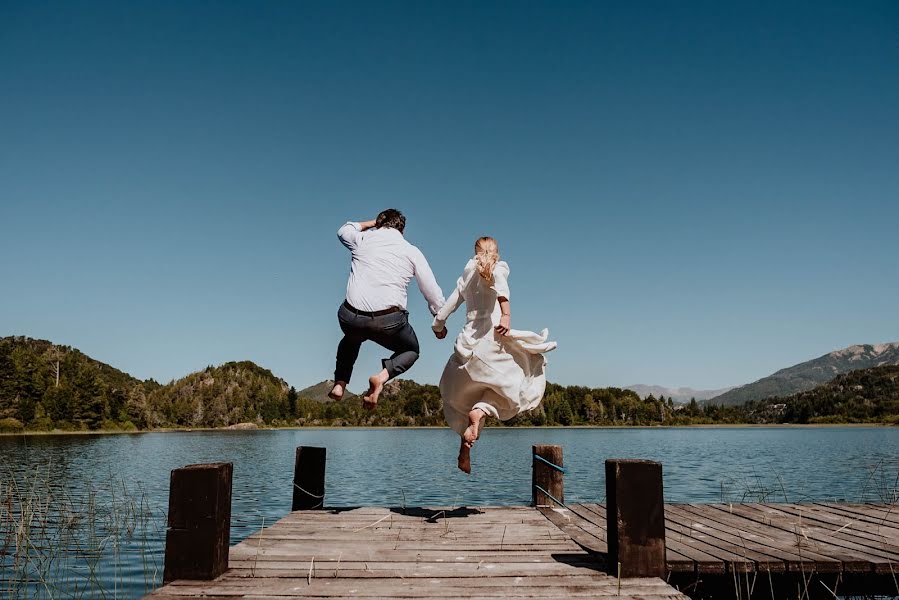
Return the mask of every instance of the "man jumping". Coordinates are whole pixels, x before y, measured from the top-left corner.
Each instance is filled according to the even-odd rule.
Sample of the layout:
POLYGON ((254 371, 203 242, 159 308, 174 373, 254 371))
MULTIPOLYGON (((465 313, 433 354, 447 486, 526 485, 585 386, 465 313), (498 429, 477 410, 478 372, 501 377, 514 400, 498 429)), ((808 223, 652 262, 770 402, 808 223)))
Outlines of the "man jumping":
POLYGON ((329 395, 334 400, 342 399, 352 375, 353 368, 363 342, 370 340, 393 352, 392 357, 382 360, 382 370, 369 378, 369 390, 363 397, 363 406, 374 410, 385 382, 409 370, 419 357, 419 344, 415 333, 408 320, 407 301, 407 287, 412 278, 416 278, 420 290, 428 303, 431 314, 435 316, 446 301, 427 261, 421 251, 404 238, 405 218, 397 209, 387 209, 380 213, 376 220, 363 222, 348 222, 337 231, 339 239, 351 251, 352 261, 345 300, 338 310, 338 320, 344 336, 339 344, 336 358, 335 383, 329 395))

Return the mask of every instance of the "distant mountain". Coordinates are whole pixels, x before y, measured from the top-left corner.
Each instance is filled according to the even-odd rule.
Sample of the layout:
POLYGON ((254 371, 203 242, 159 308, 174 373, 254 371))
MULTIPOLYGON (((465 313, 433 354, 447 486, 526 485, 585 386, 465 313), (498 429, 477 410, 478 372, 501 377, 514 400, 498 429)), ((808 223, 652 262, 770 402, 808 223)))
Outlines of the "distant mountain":
POLYGON ((644 400, 651 395, 656 398, 663 396, 672 398, 675 403, 687 403, 694 398, 698 401, 706 400, 722 394, 734 388, 731 387, 709 390, 698 390, 688 387, 670 388, 654 385, 635 384, 624 388, 635 392, 644 400))
POLYGON ((781 397, 809 390, 830 381, 839 375, 857 370, 886 365, 899 365, 899 342, 872 345, 854 345, 778 371, 771 375, 752 383, 741 386, 709 399, 710 403, 722 405, 738 405, 746 402, 775 397, 781 397))
MULTIPOLYGON (((334 380, 326 380, 305 388, 297 392, 298 397, 313 400, 320 402, 334 402, 328 395, 334 384, 334 380)), ((355 397, 356 395, 348 391, 343 400, 347 400, 355 397)))

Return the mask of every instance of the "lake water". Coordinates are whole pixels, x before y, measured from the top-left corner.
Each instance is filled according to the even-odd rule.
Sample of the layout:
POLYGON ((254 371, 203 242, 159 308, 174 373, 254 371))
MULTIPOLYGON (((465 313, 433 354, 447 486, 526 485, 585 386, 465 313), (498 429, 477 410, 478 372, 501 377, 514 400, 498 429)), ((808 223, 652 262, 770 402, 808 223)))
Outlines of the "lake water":
POLYGON ((19 518, 0 506, 0 589, 8 597, 7 584, 24 596, 25 579, 36 577, 44 582, 30 586, 29 596, 59 597, 60 592, 94 596, 102 589, 107 597, 140 597, 161 581, 169 471, 190 463, 233 461, 232 544, 290 512, 293 464, 296 445, 327 447, 326 506, 528 505, 530 498, 531 445, 539 443, 563 445, 566 468, 565 493, 567 502, 604 501, 603 461, 608 458, 647 458, 663 463, 666 502, 847 500, 852 501, 895 501, 899 468, 899 428, 689 428, 539 429, 487 428, 473 451, 473 475, 467 476, 455 469, 458 436, 443 429, 328 429, 233 432, 182 432, 121 435, 0 437, 0 503, 26 507, 33 514, 30 535, 36 549, 25 558, 10 545, 19 518), (38 559, 50 552, 63 552, 52 561, 38 559), (71 517, 77 512, 90 514, 93 519, 71 517), (44 530, 35 526, 44 517, 44 530), (54 504, 66 505, 54 513, 54 504), (71 553, 60 549, 73 545, 71 553))

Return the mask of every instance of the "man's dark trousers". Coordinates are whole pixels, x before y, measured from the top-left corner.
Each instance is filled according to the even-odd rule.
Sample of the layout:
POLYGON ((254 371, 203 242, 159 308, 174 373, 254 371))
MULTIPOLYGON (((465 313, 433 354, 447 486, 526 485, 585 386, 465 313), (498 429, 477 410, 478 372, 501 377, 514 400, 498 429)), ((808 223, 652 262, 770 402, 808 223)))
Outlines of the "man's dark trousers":
POLYGON ((387 370, 390 379, 408 370, 419 358, 419 343, 416 335, 408 320, 408 311, 402 310, 383 315, 373 316, 369 313, 356 310, 344 302, 338 312, 338 320, 344 335, 338 346, 336 362, 335 381, 349 382, 362 344, 366 341, 372 341, 394 352, 390 358, 382 360, 383 367, 387 370))

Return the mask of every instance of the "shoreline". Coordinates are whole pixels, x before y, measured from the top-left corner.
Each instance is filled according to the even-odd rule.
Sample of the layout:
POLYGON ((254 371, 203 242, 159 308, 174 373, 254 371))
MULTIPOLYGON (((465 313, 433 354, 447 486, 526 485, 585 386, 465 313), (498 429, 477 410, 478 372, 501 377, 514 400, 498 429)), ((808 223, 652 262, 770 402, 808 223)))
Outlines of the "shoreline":
MULTIPOLYGON (((251 432, 293 431, 316 430, 443 430, 449 427, 420 425, 414 426, 323 426, 261 427, 246 429, 230 429, 226 427, 212 428, 164 428, 144 430, 117 430, 67 431, 62 430, 38 431, 0 432, 0 437, 13 437, 121 435, 137 435, 157 433, 197 433, 224 432, 237 434, 251 432)), ((553 429, 574 430, 660 429, 734 429, 739 428, 802 429, 851 428, 890 428, 898 426, 890 423, 832 423, 810 424, 733 424, 646 425, 621 425, 525 426, 493 427, 489 429, 514 430, 549 430, 553 429)))

